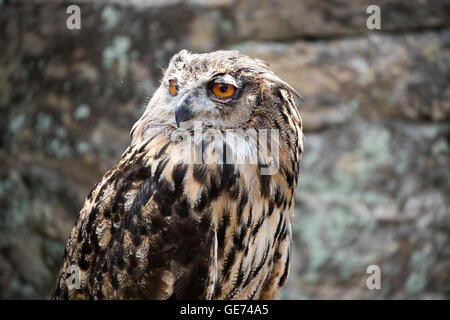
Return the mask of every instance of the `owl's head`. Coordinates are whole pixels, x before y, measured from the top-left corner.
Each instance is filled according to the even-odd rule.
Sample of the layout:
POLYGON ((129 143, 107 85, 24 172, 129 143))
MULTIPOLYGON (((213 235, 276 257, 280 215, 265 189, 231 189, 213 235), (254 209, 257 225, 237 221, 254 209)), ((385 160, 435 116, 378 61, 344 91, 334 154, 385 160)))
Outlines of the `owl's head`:
POLYGON ((201 54, 195 54, 182 50, 171 58, 168 66, 163 75, 160 86, 156 91, 149 103, 143 116, 135 126, 143 125, 146 129, 158 127, 168 127, 190 129, 194 127, 194 121, 200 121, 203 126, 219 129, 233 129, 251 127, 260 128, 268 124, 267 120, 280 112, 276 106, 283 103, 282 99, 291 99, 291 92, 301 99, 298 93, 289 85, 274 74, 266 63, 258 59, 253 59, 236 51, 218 51, 201 54), (280 89, 284 89, 284 94, 280 94, 280 89))

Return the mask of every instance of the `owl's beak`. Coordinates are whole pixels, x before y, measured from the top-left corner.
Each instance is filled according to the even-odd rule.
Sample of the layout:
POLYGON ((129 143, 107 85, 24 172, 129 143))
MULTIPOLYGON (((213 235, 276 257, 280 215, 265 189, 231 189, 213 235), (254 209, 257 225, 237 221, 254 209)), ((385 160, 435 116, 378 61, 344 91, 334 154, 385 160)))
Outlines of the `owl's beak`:
POLYGON ((176 108, 175 113, 175 118, 178 129, 180 124, 180 123, 191 119, 194 117, 194 113, 190 110, 190 108, 188 104, 188 99, 182 99, 182 100, 178 105, 176 108))

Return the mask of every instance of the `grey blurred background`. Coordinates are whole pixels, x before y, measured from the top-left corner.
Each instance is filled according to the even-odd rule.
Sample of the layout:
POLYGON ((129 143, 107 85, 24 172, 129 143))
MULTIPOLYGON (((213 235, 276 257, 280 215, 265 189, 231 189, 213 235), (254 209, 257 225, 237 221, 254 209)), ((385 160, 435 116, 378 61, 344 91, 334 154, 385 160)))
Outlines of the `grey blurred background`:
POLYGON ((84 1, 77 3, 81 9, 81 30, 67 30, 67 8, 71 1, 0 1, 0 298, 49 298, 68 234, 87 194, 94 184, 117 160, 129 142, 128 132, 141 113, 171 55, 184 48, 197 52, 232 48, 270 63, 274 71, 304 95, 305 102, 300 108, 305 128, 305 152, 301 166, 294 225, 294 246, 290 277, 280 296, 285 299, 410 299, 450 299, 450 88, 450 0, 351 1, 187 0, 84 1), (375 3, 381 7, 381 30, 368 30, 366 7, 375 3), (366 267, 374 264, 381 268, 381 290, 368 290, 366 267))

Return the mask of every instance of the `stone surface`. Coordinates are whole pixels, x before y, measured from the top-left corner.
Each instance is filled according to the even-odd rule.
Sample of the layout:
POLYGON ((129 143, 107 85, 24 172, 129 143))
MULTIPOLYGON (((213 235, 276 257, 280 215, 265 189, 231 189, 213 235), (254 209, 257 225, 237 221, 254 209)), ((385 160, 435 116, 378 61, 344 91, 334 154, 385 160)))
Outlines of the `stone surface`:
POLYGON ((265 40, 291 40, 299 37, 314 38, 331 38, 340 36, 360 34, 370 32, 366 27, 366 20, 368 16, 366 12, 367 7, 371 5, 379 5, 381 12, 381 29, 387 31, 400 31, 449 26, 450 1, 440 1, 402 0, 398 1, 388 0, 375 1, 369 0, 334 1, 324 0, 306 0, 302 1, 290 0, 273 1, 269 0, 251 0, 249 1, 236 1, 233 11, 236 23, 236 37, 240 39, 265 40))
POLYGON ((299 90, 305 101, 301 106, 305 129, 305 152, 301 168, 294 225, 294 246, 290 277, 282 294, 282 298, 374 298, 450 298, 450 98, 449 85, 450 49, 449 1, 376 1, 381 7, 382 31, 368 31, 365 25, 368 1, 304 1, 232 0, 106 1, 79 1, 82 14, 82 30, 67 30, 66 25, 66 7, 73 2, 35 1, 0 1, 0 159, 0 298, 49 298, 67 237, 85 197, 101 175, 113 165, 129 142, 129 130, 141 113, 171 55, 184 48, 196 51, 236 48, 247 54, 267 60, 279 75, 299 90), (379 265, 382 273, 382 290, 369 290, 366 285, 369 265, 379 265))
POLYGON ((442 141, 448 141, 450 129, 449 123, 407 123, 389 120, 369 122, 360 119, 346 124, 344 129, 337 127, 324 131, 307 134, 305 141, 305 152, 297 195, 296 215, 294 224, 295 252, 299 264, 293 265, 292 277, 285 292, 287 298, 328 298, 332 299, 389 298, 397 299, 434 297, 439 298, 448 298, 450 257, 448 246, 450 239, 449 226, 450 190, 448 156, 448 143, 445 148, 442 141), (380 266, 382 273, 382 290, 368 290, 365 284, 367 279, 366 268, 374 264, 380 266))

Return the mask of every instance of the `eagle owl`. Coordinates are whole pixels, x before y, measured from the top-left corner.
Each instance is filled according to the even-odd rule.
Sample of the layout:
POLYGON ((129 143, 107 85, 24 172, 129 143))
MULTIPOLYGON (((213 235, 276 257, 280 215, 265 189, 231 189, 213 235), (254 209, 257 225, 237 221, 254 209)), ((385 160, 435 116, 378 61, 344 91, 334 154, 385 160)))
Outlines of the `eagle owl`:
POLYGON ((55 299, 274 299, 288 276, 295 191, 303 145, 302 122, 293 98, 298 94, 291 86, 275 75, 263 61, 243 55, 236 51, 219 51, 197 55, 183 50, 172 57, 160 84, 141 117, 131 129, 131 142, 116 165, 104 175, 87 197, 67 243, 54 294, 55 299))

